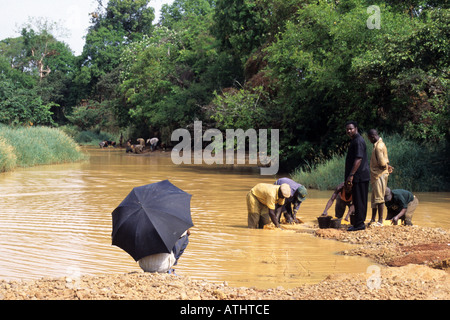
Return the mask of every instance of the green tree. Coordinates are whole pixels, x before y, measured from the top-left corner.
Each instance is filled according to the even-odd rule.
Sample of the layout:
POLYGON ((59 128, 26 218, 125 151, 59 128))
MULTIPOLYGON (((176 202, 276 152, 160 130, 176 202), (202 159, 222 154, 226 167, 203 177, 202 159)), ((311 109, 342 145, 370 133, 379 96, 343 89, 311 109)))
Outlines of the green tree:
POLYGON ((214 9, 216 1, 214 0, 175 0, 170 4, 164 4, 161 9, 160 15, 160 19, 159 24, 166 27, 171 28, 178 22, 179 22, 187 17, 199 17, 209 15, 214 9))
POLYGON ((153 8, 149 7, 149 0, 111 0, 107 1, 107 6, 105 7, 102 0, 97 0, 98 6, 97 11, 91 14, 91 21, 92 25, 90 30, 98 30, 103 27, 123 33, 125 38, 123 41, 127 43, 138 40, 141 40, 144 35, 149 35, 153 29, 152 22, 155 17, 153 8))
POLYGON ((34 88, 25 88, 5 76, 5 74, 0 73, 0 123, 11 125, 49 125, 53 124, 51 108, 56 105, 54 103, 44 104, 40 96, 39 96, 34 88))
MULTIPOLYGON (((140 40, 146 35, 150 34, 153 29, 154 9, 148 6, 150 0, 110 0, 105 7, 102 0, 98 0, 98 8, 96 12, 91 13, 91 25, 86 36, 86 41, 80 59, 80 64, 79 73, 76 77, 77 85, 81 88, 79 99, 85 99, 92 95, 97 95, 96 86, 101 77, 111 72, 119 66, 121 53, 125 46, 134 41, 140 40)), ((102 97, 96 97, 98 100, 102 97)))
POLYGON ((320 1, 311 3, 301 8, 286 24, 285 31, 279 33, 276 40, 266 50, 268 65, 267 71, 272 79, 276 79, 277 95, 274 104, 284 106, 283 142, 284 150, 292 150, 290 155, 285 154, 287 159, 313 159, 316 154, 328 155, 341 149, 346 140, 342 128, 344 122, 351 118, 357 120, 363 128, 376 127, 381 130, 419 135, 423 137, 440 139, 445 134, 442 130, 448 103, 448 54, 448 10, 431 8, 423 11, 420 19, 411 17, 401 10, 395 10, 381 3, 381 29, 371 29, 366 26, 371 13, 366 11, 370 2, 357 0, 347 0, 336 2, 320 1))
POLYGON ((57 40, 51 32, 56 32, 57 25, 44 21, 37 24, 37 32, 32 28, 30 24, 21 29, 21 37, 5 39, 0 42, 0 71, 3 75, 2 80, 1 104, 3 108, 1 122, 13 125, 24 124, 53 124, 55 120, 62 121, 64 117, 61 111, 60 105, 64 106, 70 103, 68 100, 74 66, 74 55, 66 44, 57 40))
POLYGON ((202 106, 207 105, 213 97, 213 91, 232 84, 234 75, 230 70, 229 66, 232 59, 229 55, 219 52, 217 40, 210 33, 213 16, 213 8, 210 1, 202 0, 194 0, 184 1, 176 1, 170 6, 164 6, 161 21, 161 25, 157 27, 151 37, 146 38, 142 41, 130 44, 124 52, 122 59, 123 69, 123 81, 121 85, 121 89, 128 112, 134 123, 139 123, 148 130, 168 128, 175 128, 191 124, 196 119, 204 120, 204 112, 202 106))

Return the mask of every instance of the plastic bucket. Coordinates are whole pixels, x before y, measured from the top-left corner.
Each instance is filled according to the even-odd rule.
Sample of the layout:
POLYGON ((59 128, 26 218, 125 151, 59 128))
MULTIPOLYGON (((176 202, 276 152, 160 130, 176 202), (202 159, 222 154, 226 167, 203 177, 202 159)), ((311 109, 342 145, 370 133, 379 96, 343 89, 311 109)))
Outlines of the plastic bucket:
POLYGON ((332 228, 339 229, 341 225, 341 219, 339 219, 335 218, 337 219, 332 219, 330 222, 330 228, 332 228))
POLYGON ((317 219, 319 224, 319 228, 323 229, 325 228, 329 228, 332 217, 330 216, 319 216, 317 219))

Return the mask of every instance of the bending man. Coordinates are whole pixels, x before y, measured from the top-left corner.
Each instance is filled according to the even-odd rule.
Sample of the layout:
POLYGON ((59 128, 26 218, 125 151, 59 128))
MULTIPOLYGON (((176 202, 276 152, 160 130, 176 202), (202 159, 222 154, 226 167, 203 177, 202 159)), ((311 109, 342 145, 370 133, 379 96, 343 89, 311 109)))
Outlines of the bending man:
POLYGON ((247 196, 248 222, 248 228, 262 228, 271 221, 276 227, 280 227, 277 217, 281 214, 281 210, 286 198, 289 198, 291 194, 291 187, 287 184, 277 185, 265 183, 259 183, 251 189, 247 196))

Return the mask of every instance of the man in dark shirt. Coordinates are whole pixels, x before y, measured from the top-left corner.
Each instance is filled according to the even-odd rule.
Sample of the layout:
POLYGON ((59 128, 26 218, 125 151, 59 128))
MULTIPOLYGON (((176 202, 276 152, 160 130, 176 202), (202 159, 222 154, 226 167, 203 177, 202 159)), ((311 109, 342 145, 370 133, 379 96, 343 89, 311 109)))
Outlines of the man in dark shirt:
POLYGON ((403 224, 408 225, 412 225, 412 217, 414 212, 418 205, 418 199, 410 192, 406 190, 400 189, 391 190, 387 187, 385 195, 385 204, 388 211, 387 215, 386 220, 392 220, 392 224, 397 225, 399 219, 403 221, 403 224))
POLYGON ((367 209, 368 193, 370 177, 370 171, 367 158, 366 145, 365 141, 362 136, 358 133, 358 128, 357 123, 353 121, 346 122, 346 133, 351 139, 346 158, 345 165, 345 182, 352 185, 352 198, 355 210, 354 216, 355 214, 354 224, 347 231, 353 231, 365 229, 365 221, 367 213, 367 209))

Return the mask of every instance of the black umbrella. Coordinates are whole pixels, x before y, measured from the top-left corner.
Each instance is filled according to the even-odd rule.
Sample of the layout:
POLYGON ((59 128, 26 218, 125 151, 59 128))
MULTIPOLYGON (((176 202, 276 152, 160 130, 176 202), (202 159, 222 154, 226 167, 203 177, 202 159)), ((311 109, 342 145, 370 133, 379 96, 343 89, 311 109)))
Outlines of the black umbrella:
POLYGON ((112 245, 116 245, 128 253, 137 261, 145 256, 157 253, 170 253, 175 243, 186 230, 193 226, 190 210, 190 203, 191 195, 180 189, 167 180, 138 187, 135 187, 121 203, 112 213, 112 222, 113 226, 112 235, 112 245))

